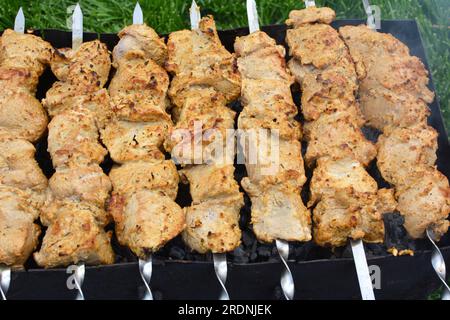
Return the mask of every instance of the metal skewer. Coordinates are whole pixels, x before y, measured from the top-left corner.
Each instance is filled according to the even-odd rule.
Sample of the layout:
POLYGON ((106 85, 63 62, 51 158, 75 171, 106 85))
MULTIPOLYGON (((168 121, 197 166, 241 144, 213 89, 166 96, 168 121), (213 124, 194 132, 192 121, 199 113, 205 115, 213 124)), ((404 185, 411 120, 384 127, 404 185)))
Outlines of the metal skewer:
MULTIPOLYGON (((83 42, 83 14, 80 7, 79 3, 77 3, 72 16, 72 49, 77 51, 83 42)), ((80 263, 76 265, 74 276, 75 286, 78 292, 75 300, 84 300, 84 294, 82 290, 82 286, 84 281, 85 275, 85 263, 80 263)))
POLYGON ((377 27, 376 29, 375 17, 374 17, 372 8, 368 0, 362 0, 364 7, 366 13, 368 17, 367 24, 369 28, 376 31, 377 27))
MULTIPOLYGON (((150 285, 152 274, 153 267, 152 262, 152 254, 148 254, 146 259, 139 258, 139 269, 140 275, 145 285, 146 292, 141 300, 153 300, 153 296, 150 285)), ((134 9, 133 14, 133 25, 139 25, 144 23, 143 12, 138 2, 137 2, 134 9)))
POLYGON ((450 300, 450 288, 446 281, 446 266, 445 261, 441 252, 434 240, 435 238, 433 231, 429 227, 426 231, 427 237, 431 243, 433 248, 432 249, 431 262, 434 269, 436 273, 444 287, 444 290, 441 297, 441 300, 450 300))
MULTIPOLYGON (((287 263, 289 254, 289 245, 287 241, 277 239, 275 243, 284 268, 281 275, 280 282, 281 287, 286 300, 292 300, 294 296, 295 291, 295 287, 293 279, 292 273, 287 263)), ((256 4, 255 0, 247 0, 246 4, 247 6, 247 12, 249 29, 250 33, 252 33, 260 30, 257 11, 256 4)))
MULTIPOLYGON (((366 257, 364 248, 362 240, 350 240, 353 256, 359 284, 361 295, 363 300, 375 300, 372 282, 370 275, 366 257)), ((306 0, 304 1, 306 8, 315 6, 315 1, 311 0, 306 0)))
MULTIPOLYGON (((226 288, 226 282, 228 269, 227 266, 227 260, 226 253, 212 253, 213 257, 214 268, 216 276, 221 286, 221 292, 218 300, 230 300, 228 292, 226 288)), ((199 30, 199 24, 201 17, 200 9, 194 0, 193 0, 190 9, 190 18, 191 30, 199 30)))
MULTIPOLYGON (((3 300, 7 300, 6 295, 9 289, 11 281, 11 268, 7 266, 0 264, 0 295, 2 299, 3 300)), ((23 34, 25 30, 25 19, 22 7, 20 7, 17 14, 15 18, 14 27, 14 31, 18 33, 22 33, 23 34)))
MULTIPOLYGON (((441 297, 442 300, 450 300, 450 288, 446 281, 446 266, 445 261, 441 252, 439 248, 435 242, 435 238, 434 233, 430 227, 426 231, 426 235, 432 246, 431 263, 437 275, 444 286, 444 290, 441 297)), ((368 17, 368 27, 375 31, 377 30, 373 14, 373 11, 369 1, 367 0, 362 0, 364 8, 368 17)))

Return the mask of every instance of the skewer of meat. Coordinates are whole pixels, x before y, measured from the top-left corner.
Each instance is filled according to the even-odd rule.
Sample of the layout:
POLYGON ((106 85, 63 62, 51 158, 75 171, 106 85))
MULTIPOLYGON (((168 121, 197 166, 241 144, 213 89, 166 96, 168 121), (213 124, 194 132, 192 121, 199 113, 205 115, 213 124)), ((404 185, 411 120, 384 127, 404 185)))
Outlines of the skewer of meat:
POLYGON ((183 239, 190 248, 200 253, 212 252, 217 276, 223 290, 220 299, 229 299, 225 286, 227 265, 226 260, 226 253, 239 247, 241 235, 239 227, 239 213, 243 203, 243 196, 234 177, 234 161, 235 138, 227 139, 227 130, 234 129, 234 121, 235 113, 225 105, 236 99, 240 92, 240 78, 235 66, 235 56, 229 53, 220 43, 213 18, 209 16, 201 19, 198 7, 193 1, 191 8, 191 20, 192 30, 184 30, 171 33, 168 40, 168 61, 165 68, 175 75, 170 86, 169 95, 174 105, 173 112, 175 126, 166 145, 173 158, 185 168, 181 172, 183 182, 190 183, 190 191, 192 198, 192 205, 186 208, 186 228, 183 233, 183 239))
POLYGON ((310 212, 303 204, 300 193, 306 180, 300 142, 301 132, 300 123, 294 119, 298 112, 292 97, 290 87, 294 80, 286 66, 284 49, 265 33, 259 30, 258 18, 255 0, 247 0, 247 7, 250 32, 248 36, 237 38, 234 45, 237 58, 237 63, 242 79, 241 92, 241 101, 244 107, 239 117, 238 126, 241 131, 240 145, 245 154, 246 165, 248 176, 240 182, 252 201, 252 219, 253 229, 259 241, 275 242, 283 263, 286 268, 282 275, 281 284, 286 299, 291 300, 294 296, 294 282, 287 261, 289 253, 289 245, 287 241, 309 241, 311 237, 311 219, 310 212), (264 139, 268 135, 278 135, 278 143, 272 145, 264 139), (277 153, 276 161, 270 161, 273 153, 277 153), (251 155, 252 150, 258 151, 257 157, 251 155), (268 152, 262 154, 263 149, 268 152), (251 131, 256 133, 251 135, 251 131))
POLYGON ((139 258, 139 269, 147 290, 144 300, 153 299, 150 287, 152 264, 152 253, 158 250, 182 231, 185 225, 185 213, 175 201, 177 194, 179 178, 175 164, 172 160, 165 160, 163 145, 173 125, 170 116, 166 111, 169 105, 167 95, 169 84, 169 77, 163 66, 167 56, 167 49, 163 39, 159 38, 155 31, 143 23, 142 12, 138 3, 133 14, 133 25, 124 28, 119 34, 120 40, 113 52, 113 66, 117 69, 109 87, 111 106, 114 116, 102 132, 102 139, 117 165, 113 167, 109 175, 113 186, 113 192, 109 206, 109 210, 116 224, 116 233, 120 243, 130 248, 139 258))
MULTIPOLYGON (((426 235, 432 244, 434 250, 432 263, 445 288, 443 299, 450 299, 450 290, 445 280, 445 263, 439 250, 434 242, 447 232, 449 225, 447 218, 450 211, 450 189, 448 179, 435 167, 438 135, 435 129, 427 125, 429 110, 427 105, 433 101, 435 95, 426 87, 429 81, 427 69, 418 58, 410 55, 409 50, 405 45, 391 35, 377 32, 373 24, 367 26, 345 26, 339 30, 357 66, 358 76, 361 84, 359 90, 361 109, 369 125, 383 132, 377 143, 378 154, 377 165, 384 179, 395 187, 395 195, 398 202, 397 210, 404 216, 405 221, 404 226, 412 238, 422 238, 426 235)), ((363 1, 368 15, 372 11, 368 1, 363 1)))
POLYGON ((336 30, 329 25, 335 18, 335 12, 328 8, 318 8, 311 6, 303 10, 295 10, 290 13, 287 25, 293 27, 287 31, 287 40, 292 58, 288 64, 302 90, 302 110, 306 121, 304 130, 308 148, 306 155, 306 163, 311 167, 315 166, 310 186, 311 196, 307 206, 313 207, 314 239, 318 245, 336 247, 345 245, 350 238, 358 278, 363 299, 375 299, 362 241, 373 243, 384 242, 384 233, 383 214, 394 210, 396 206, 392 190, 378 189, 376 181, 366 172, 365 167, 376 155, 376 148, 372 143, 366 140, 360 129, 364 122, 356 98, 358 87, 357 76, 355 66, 346 46, 336 30))
POLYGON ((14 30, 5 30, 0 40, 0 84, 2 89, 0 96, 0 291, 2 299, 6 299, 6 295, 11 281, 11 270, 22 268, 37 245, 40 228, 34 221, 38 218, 40 208, 44 203, 47 180, 34 158, 35 150, 33 143, 41 137, 46 128, 47 122, 47 116, 42 106, 35 97, 36 89, 39 78, 49 63, 53 49, 50 44, 38 37, 28 34, 24 34, 25 20, 21 7, 16 18, 14 30))
POLYGON ((107 152, 99 142, 99 129, 104 126, 107 115, 104 111, 108 109, 109 100, 107 92, 103 88, 108 78, 111 63, 107 47, 98 40, 82 43, 81 8, 77 5, 74 14, 72 49, 59 49, 54 52, 51 63, 52 71, 59 79, 47 93, 43 103, 52 117, 49 124, 48 149, 56 171, 49 181, 46 203, 41 212, 41 222, 48 227, 39 252, 33 254, 37 264, 46 268, 78 264, 75 274, 75 285, 78 290, 77 299, 84 299, 82 288, 84 265, 113 264, 114 255, 110 242, 111 232, 105 232, 104 227, 112 220, 105 207, 111 191, 111 182, 100 166, 107 152), (81 34, 77 35, 77 29, 81 29, 81 34))

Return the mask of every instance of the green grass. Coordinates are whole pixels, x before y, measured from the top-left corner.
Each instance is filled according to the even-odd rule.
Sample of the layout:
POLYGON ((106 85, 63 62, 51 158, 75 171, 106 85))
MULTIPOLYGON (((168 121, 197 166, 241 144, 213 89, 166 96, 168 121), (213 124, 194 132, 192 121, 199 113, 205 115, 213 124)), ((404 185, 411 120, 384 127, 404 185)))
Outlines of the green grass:
MULTIPOLYGON (((449 84, 450 68, 450 6, 448 0, 372 0, 371 3, 378 5, 381 9, 382 19, 416 19, 419 23, 436 86, 447 128, 450 128, 450 88, 449 84)), ((19 0, 0 0, 0 29, 12 26, 18 7, 23 6, 27 20, 27 28, 50 28, 67 29, 67 20, 71 16, 66 9, 76 1, 60 0, 23 1, 19 0)), ((98 32, 117 32, 124 26, 131 23, 132 12, 135 4, 135 0, 80 0, 84 15, 84 25, 86 30, 98 32)), ((165 33, 189 27, 188 12, 191 0, 140 0, 146 22, 153 27, 160 33, 165 33)), ((213 14, 217 21, 218 27, 222 29, 234 28, 247 25, 245 5, 245 0, 197 0, 202 9, 202 14, 213 14)), ((257 0, 261 24, 283 23, 291 9, 303 7, 303 2, 299 0, 257 0)), ((365 18, 361 0, 316 0, 317 6, 330 6, 336 10, 338 18, 365 18)))

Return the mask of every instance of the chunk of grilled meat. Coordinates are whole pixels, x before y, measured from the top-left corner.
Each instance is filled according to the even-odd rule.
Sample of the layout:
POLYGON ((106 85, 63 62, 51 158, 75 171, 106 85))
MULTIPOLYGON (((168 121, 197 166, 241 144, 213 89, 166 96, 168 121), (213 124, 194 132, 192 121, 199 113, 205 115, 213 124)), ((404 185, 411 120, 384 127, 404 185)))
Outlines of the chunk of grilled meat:
POLYGON ((111 236, 111 232, 106 233, 89 210, 70 208, 72 210, 64 210, 49 227, 44 238, 39 252, 34 253, 34 258, 38 265, 47 268, 52 268, 60 266, 65 266, 82 262, 89 265, 108 264, 114 263, 114 254, 110 242, 111 236))
POLYGON ((153 61, 145 58, 145 54, 133 51, 128 51, 116 63, 117 67, 117 71, 110 84, 109 91, 111 98, 112 109, 118 119, 137 122, 142 121, 147 122, 161 120, 170 120, 170 116, 166 112, 169 102, 167 96, 167 92, 169 85, 169 78, 165 70, 153 61))
POLYGON ((339 30, 357 66, 358 76, 360 80, 360 88, 359 92, 362 111, 369 125, 383 131, 400 126, 405 127, 410 126, 419 122, 424 122, 429 113, 427 103, 433 102, 434 94, 427 88, 428 80, 428 73, 423 64, 417 57, 410 56, 408 48, 392 35, 373 31, 365 26, 345 26, 339 30))
POLYGON ((107 152, 103 146, 99 142, 99 130, 95 118, 95 114, 88 109, 82 108, 65 111, 55 116, 50 122, 48 127, 49 131, 48 136, 48 150, 51 156, 54 167, 58 167, 66 165, 75 165, 79 166, 102 163, 107 152))
POLYGON ((357 160, 366 166, 374 159, 377 153, 376 149, 373 143, 367 140, 359 128, 357 122, 353 116, 346 111, 339 111, 329 114, 323 114, 315 121, 307 122, 304 127, 304 132, 305 140, 309 143, 305 157, 306 162, 309 166, 313 166, 316 160, 322 157, 329 156, 336 159, 349 156, 357 160))
POLYGON ((215 253, 221 253, 234 250, 240 244, 241 232, 239 228, 239 214, 240 210, 243 205, 243 194, 239 191, 239 187, 234 178, 234 166, 230 164, 218 165, 203 165, 192 166, 180 171, 184 183, 189 183, 191 196, 193 201, 190 207, 185 208, 186 218, 186 228, 183 233, 183 238, 190 248, 200 253, 212 252, 215 253), (207 184, 203 183, 206 181, 210 182, 207 184))
POLYGON ((38 239, 40 232, 40 227, 33 222, 39 215, 39 208, 30 198, 30 194, 15 187, 0 185, 0 263, 16 268, 22 268, 27 259, 38 245, 38 239))
POLYGON ((0 76, 3 80, 5 75, 9 73, 8 78, 13 72, 13 83, 21 82, 20 88, 25 89, 34 96, 39 78, 42 74, 49 63, 53 52, 53 48, 50 44, 39 37, 29 34, 24 34, 8 29, 3 32, 0 41, 0 63, 1 69, 0 76))
POLYGON ((240 78, 236 68, 236 61, 235 56, 227 51, 221 43, 216 30, 215 22, 210 15, 201 19, 198 30, 184 30, 171 33, 168 40, 168 59, 166 65, 166 69, 170 72, 176 75, 172 81, 169 94, 172 101, 178 108, 183 105, 186 94, 189 95, 190 87, 211 87, 224 96, 228 102, 235 100, 239 96, 240 90, 240 78))
POLYGON ((335 12, 331 9, 327 7, 323 7, 319 8, 312 6, 314 7, 310 7, 300 10, 294 10, 289 13, 289 18, 286 22, 287 25, 291 27, 297 28, 302 25, 307 24, 314 23, 318 22, 324 24, 329 24, 335 20, 336 16, 335 12))
POLYGON ((434 168, 430 168, 422 172, 418 172, 415 181, 408 186, 396 191, 396 195, 398 199, 398 209, 405 219, 405 227, 411 237, 416 238, 420 238, 424 237, 426 229, 430 228, 434 233, 437 240, 448 231, 449 225, 447 218, 450 211, 450 189, 447 177, 434 168))
POLYGON ((121 30, 118 35, 120 39, 119 43, 115 47, 113 51, 113 66, 117 69, 117 64, 123 57, 125 55, 130 52, 138 52, 145 60, 149 61, 151 60, 157 63, 158 65, 163 66, 167 58, 167 49, 163 38, 160 38, 154 30, 145 24, 134 24, 129 26, 128 26, 121 30))
POLYGON ((317 244, 324 246, 344 246, 348 238, 357 239, 362 239, 367 242, 384 242, 384 226, 382 217, 384 213, 393 212, 396 208, 393 190, 382 189, 378 190, 376 181, 367 173, 359 162, 350 158, 344 158, 337 160, 330 158, 322 157, 317 162, 317 166, 313 174, 310 187, 311 196, 308 206, 315 206, 313 215, 314 225, 314 239, 317 244))
POLYGON ((396 186, 397 190, 403 189, 411 185, 417 178, 417 173, 426 171, 429 168, 434 167, 437 158, 436 154, 437 148, 437 133, 433 128, 423 124, 419 124, 414 126, 406 128, 396 128, 388 134, 382 134, 379 138, 377 144, 378 152, 377 165, 384 179, 391 184, 396 186))

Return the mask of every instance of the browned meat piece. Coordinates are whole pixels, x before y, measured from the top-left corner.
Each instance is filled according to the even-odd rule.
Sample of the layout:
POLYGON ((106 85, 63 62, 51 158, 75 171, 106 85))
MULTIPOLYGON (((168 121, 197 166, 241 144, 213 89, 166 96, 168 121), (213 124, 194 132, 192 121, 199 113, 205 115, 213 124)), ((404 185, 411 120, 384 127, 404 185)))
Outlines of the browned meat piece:
POLYGON ((140 190, 151 190, 175 200, 177 194, 179 179, 175 164, 172 161, 169 160, 161 162, 153 162, 146 161, 128 162, 118 167, 114 167, 110 173, 110 178, 113 184, 114 192, 123 195, 129 195, 137 192, 140 190))
POLYGON ((0 191, 0 263, 16 268, 21 268, 38 244, 38 237, 40 233, 40 227, 33 222, 37 217, 39 213, 39 208, 30 199, 29 194, 19 189, 1 185, 0 191))
POLYGON ((336 16, 335 12, 331 9, 327 7, 323 7, 319 8, 315 7, 310 7, 300 10, 294 10, 289 13, 289 18, 286 22, 287 25, 292 27, 297 28, 305 24, 309 24, 318 22, 324 24, 329 24, 334 20, 336 16))
POLYGON ((322 157, 328 156, 336 159, 348 156, 357 160, 366 167, 375 157, 377 153, 374 144, 367 140, 359 128, 357 122, 351 114, 346 111, 339 111, 329 114, 323 114, 315 121, 309 122, 305 124, 304 129, 305 140, 309 143, 305 157, 306 162, 309 166, 313 166, 316 160, 322 157))
POLYGON ((15 81, 24 81, 20 87, 28 89, 31 94, 35 93, 36 88, 40 75, 44 72, 45 68, 49 63, 53 52, 52 46, 47 42, 36 36, 29 34, 22 34, 9 29, 3 32, 0 41, 0 64, 2 68, 1 77, 3 80, 3 70, 7 70, 14 74, 15 81))
POLYGON ((97 165, 90 165, 92 166, 74 167, 68 167, 70 168, 61 167, 57 168, 55 174, 49 179, 50 199, 55 201, 59 200, 70 199, 73 201, 86 202, 93 204, 99 207, 104 207, 104 205, 109 196, 109 192, 111 191, 111 183, 108 178, 108 176, 104 174, 102 169, 97 165))
POLYGON ((362 239, 367 242, 384 242, 384 228, 382 214, 394 211, 396 207, 393 190, 378 189, 376 181, 367 173, 359 162, 350 158, 345 158, 338 160, 322 157, 317 162, 317 167, 314 172, 310 187, 311 197, 308 206, 312 207, 316 204, 313 214, 314 226, 314 239, 317 244, 324 246, 343 246, 349 238, 356 239, 362 239))
POLYGON ((301 143, 296 140, 279 140, 278 144, 266 139, 266 141, 257 137, 254 139, 250 136, 246 142, 241 141, 247 137, 240 136, 240 144, 243 148, 248 145, 245 151, 246 159, 246 166, 248 177, 252 183, 258 184, 262 187, 269 184, 289 184, 300 189, 306 181, 306 179, 301 151, 301 143), (252 158, 252 154, 258 155, 252 158))
POLYGON ((210 251, 214 253, 227 252, 233 250, 240 242, 241 232, 239 228, 239 215, 240 209, 243 205, 243 195, 239 191, 239 187, 234 178, 234 165, 197 165, 181 171, 185 183, 190 183, 190 191, 193 201, 191 206, 186 209, 186 228, 183 234, 183 238, 188 245, 194 250, 203 253, 210 251), (205 181, 210 182, 205 185, 205 181))
POLYGON ((52 268, 60 266, 66 266, 83 262, 89 265, 106 264, 110 264, 114 263, 114 254, 110 244, 111 232, 106 233, 98 224, 91 212, 87 210, 70 208, 74 210, 64 210, 49 227, 44 238, 39 252, 34 253, 34 257, 38 265, 47 268, 52 268))
POLYGON ((361 163, 351 158, 346 158, 336 159, 324 157, 317 160, 317 165, 310 183, 310 190, 311 196, 307 207, 311 207, 322 199, 333 197, 338 190, 348 190, 348 194, 357 193, 376 193, 377 189, 377 183, 365 170, 361 163))
POLYGON ((169 132, 169 137, 165 143, 165 148, 170 151, 174 160, 183 164, 187 164, 200 163, 211 160, 215 154, 212 152, 219 142, 219 147, 223 147, 227 140, 227 129, 234 129, 234 124, 235 112, 225 106, 225 101, 221 95, 210 88, 203 89, 197 88, 189 91, 185 98, 182 106, 175 126, 169 132), (194 146, 202 144, 203 152, 196 153, 194 146))
POLYGON ((156 121, 161 120, 170 121, 170 117, 166 112, 169 102, 167 96, 167 92, 169 85, 169 78, 164 69, 154 62, 145 58, 145 54, 134 51, 125 53, 117 63, 117 71, 109 86, 109 91, 111 98, 112 109, 118 119, 137 122, 138 121, 156 121))
POLYGON ((35 159, 35 147, 29 142, 22 139, 18 139, 7 133, 0 133, 0 185, 5 186, 15 187, 22 190, 27 190, 33 192, 39 198, 41 198, 47 187, 47 180, 35 159))
POLYGON ((192 249, 200 253, 212 252, 213 253, 223 253, 231 251, 240 245, 241 231, 239 228, 239 214, 240 210, 243 205, 243 199, 241 194, 236 194, 235 196, 216 200, 214 199, 196 204, 194 204, 189 207, 185 208, 186 218, 186 227, 182 234, 184 242, 192 249))
POLYGON ((347 26, 340 28, 340 33, 346 43, 357 66, 358 75, 360 79, 360 99, 362 112, 370 125, 380 130, 386 130, 390 127, 394 128, 399 126, 406 127, 419 122, 424 122, 429 113, 427 104, 433 101, 435 95, 427 88, 428 80, 428 73, 422 63, 418 58, 410 56, 408 48, 390 34, 376 32, 364 26, 347 26))
POLYGON ((119 195, 113 196, 109 209, 113 217, 116 224, 116 233, 120 243, 129 247, 135 254, 141 258, 145 258, 149 253, 157 251, 169 241, 178 235, 185 228, 185 215, 183 211, 175 201, 170 197, 161 195, 157 189, 153 191, 146 189, 142 189, 127 197, 123 197, 119 195))
POLYGON ((150 27, 144 24, 135 24, 128 26, 121 30, 118 35, 120 39, 119 43, 116 46, 113 51, 113 61, 115 65, 125 54, 131 51, 134 52, 139 52, 147 61, 151 60, 157 63, 158 65, 163 66, 167 58, 167 49, 163 38, 159 38, 158 34, 150 27))
POLYGON ((377 165, 384 179, 393 185, 399 190, 409 187, 418 177, 422 176, 423 172, 434 166, 436 161, 437 139, 437 132, 432 128, 424 124, 420 124, 415 126, 407 128, 396 128, 391 132, 380 136, 377 143, 378 150, 377 165))
POLYGON ((110 98, 108 92, 104 89, 91 92, 84 92, 84 87, 76 84, 73 85, 67 82, 58 81, 46 92, 46 98, 41 101, 51 117, 69 110, 81 108, 87 109, 95 114, 95 119, 98 127, 103 128, 113 115, 110 106, 110 98))
POLYGON ((80 166, 93 164, 100 164, 104 159, 107 152, 99 142, 99 135, 94 113, 87 109, 83 108, 79 108, 66 111, 55 116, 50 122, 48 127, 49 131, 48 136, 48 150, 51 156, 54 167, 59 167, 65 165, 75 165, 80 166))
POLYGON ((124 163, 129 161, 142 160, 165 160, 163 144, 166 139, 172 126, 172 121, 148 122, 133 122, 113 120, 101 131, 101 137, 103 142, 108 149, 113 160, 117 163, 124 163))
POLYGON ((311 240, 311 213, 305 206, 302 201, 300 194, 301 189, 286 183, 260 185, 252 183, 250 179, 244 178, 241 183, 244 189, 249 196, 252 204, 252 214, 251 221, 253 226, 253 230, 260 241, 271 242, 277 239, 283 239, 289 241, 307 241, 311 240))
POLYGON ((249 130, 259 128, 270 130, 278 130, 280 139, 291 140, 299 140, 301 137, 301 124, 293 118, 297 115, 297 108, 293 102, 289 85, 285 82, 267 79, 257 80, 248 80, 244 78, 242 82, 242 93, 241 100, 242 104, 246 106, 239 115, 238 123, 238 127, 243 130, 249 130))
POLYGON ((215 23, 212 17, 208 16, 201 19, 199 29, 197 30, 184 30, 171 33, 168 40, 168 60, 166 64, 166 69, 176 75, 171 84, 169 95, 175 105, 181 107, 184 102, 185 95, 188 94, 191 87, 205 87, 210 86, 223 95, 228 102, 234 100, 239 96, 240 90, 240 78, 235 65, 236 61, 234 55, 229 53, 222 45, 217 34, 215 23))
POLYGON ((450 212, 450 189, 448 179, 444 175, 434 168, 430 168, 429 170, 418 174, 415 182, 406 187, 402 190, 397 190, 396 195, 398 199, 398 210, 405 218, 405 227, 409 234, 414 238, 423 238, 426 229, 430 227, 438 239, 447 232, 449 225, 447 218, 450 212))
POLYGON ((39 102, 35 97, 28 93, 23 92, 9 93, 4 92, 5 95, 0 94, 0 127, 2 127, 9 131, 14 137, 25 139, 33 142, 39 139, 45 131, 48 121, 46 113, 39 102))
POLYGON ((314 209, 313 219, 314 221, 314 241, 321 246, 328 246, 337 247, 345 245, 348 239, 362 239, 366 242, 373 243, 382 243, 384 240, 384 226, 382 215, 388 212, 393 212, 396 207, 393 190, 381 189, 374 194, 368 193, 357 193, 351 194, 344 190, 340 190, 332 197, 323 198, 314 209))
POLYGON ((54 51, 51 62, 51 67, 53 72, 60 81, 76 84, 83 86, 86 90, 91 92, 104 86, 108 79, 111 63, 109 52, 105 44, 97 40, 85 42, 75 51, 69 48, 57 49, 54 51))

